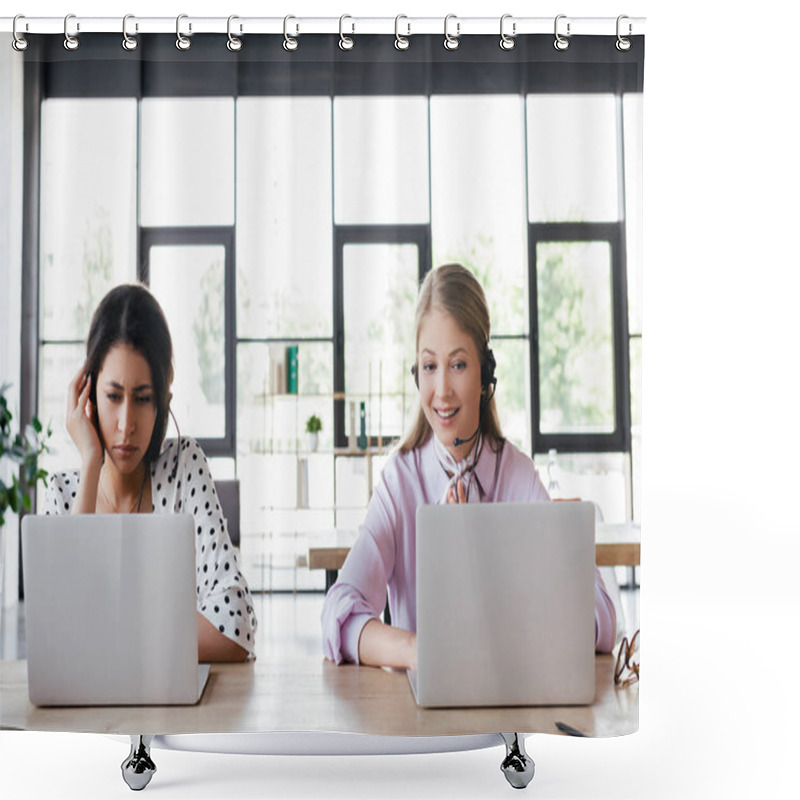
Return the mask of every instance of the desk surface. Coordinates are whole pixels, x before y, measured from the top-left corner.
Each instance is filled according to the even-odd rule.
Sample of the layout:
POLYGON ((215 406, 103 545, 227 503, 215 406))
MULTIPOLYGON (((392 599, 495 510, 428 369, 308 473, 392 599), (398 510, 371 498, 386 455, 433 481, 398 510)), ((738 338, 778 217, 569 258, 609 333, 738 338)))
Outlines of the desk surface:
POLYGON ((0 661, 0 728, 10 730, 65 731, 113 734, 157 734, 293 731, 325 731, 379 735, 413 736, 464 735, 505 731, 559 733, 554 723, 561 720, 591 736, 605 737, 628 734, 638 730, 638 684, 622 689, 613 686, 614 657, 610 655, 596 656, 596 697, 592 706, 471 709, 421 709, 416 705, 404 672, 351 665, 337 666, 320 658, 300 663, 281 663, 263 659, 243 664, 213 664, 203 697, 197 706, 70 708, 37 708, 28 702, 26 661, 0 661))

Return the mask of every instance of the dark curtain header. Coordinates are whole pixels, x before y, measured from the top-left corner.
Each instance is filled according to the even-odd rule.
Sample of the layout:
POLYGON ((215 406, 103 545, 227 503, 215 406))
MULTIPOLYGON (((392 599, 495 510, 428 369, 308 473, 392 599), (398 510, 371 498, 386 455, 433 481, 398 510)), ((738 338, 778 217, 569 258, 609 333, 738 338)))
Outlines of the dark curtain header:
POLYGON ((613 36, 583 36, 571 38, 568 51, 556 51, 552 35, 519 35, 515 49, 506 52, 499 47, 497 35, 463 36, 457 51, 444 49, 441 36, 423 35, 413 36, 407 51, 396 51, 392 35, 360 35, 353 50, 343 52, 338 46, 339 35, 308 34, 298 37, 299 47, 292 53, 282 49, 283 36, 254 34, 242 37, 243 47, 237 54, 228 51, 225 34, 199 34, 193 37, 190 49, 182 52, 175 47, 175 34, 140 35, 138 48, 130 53, 121 47, 121 34, 83 34, 78 51, 65 51, 60 35, 30 35, 25 62, 41 62, 42 97, 111 97, 337 95, 592 93, 642 92, 643 86, 644 36, 633 36, 628 52, 617 51, 613 36))

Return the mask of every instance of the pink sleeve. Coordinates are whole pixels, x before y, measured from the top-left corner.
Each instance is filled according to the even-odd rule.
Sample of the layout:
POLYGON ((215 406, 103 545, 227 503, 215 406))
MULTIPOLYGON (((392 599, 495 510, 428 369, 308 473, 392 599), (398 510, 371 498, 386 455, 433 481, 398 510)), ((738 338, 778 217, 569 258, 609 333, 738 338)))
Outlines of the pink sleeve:
MULTIPOLYGON (((394 567, 396 510, 383 478, 376 488, 367 511, 366 519, 334 585, 326 595, 321 615, 324 656, 338 664, 344 661, 359 663, 358 644, 363 627, 371 619, 379 619, 385 606, 388 582, 394 567)), ((387 463, 384 472, 390 467, 387 463)))
POLYGON ((607 592, 599 570, 596 566, 595 571, 595 625, 596 629, 595 648, 596 652, 607 653, 612 651, 616 637, 616 615, 614 605, 607 592))

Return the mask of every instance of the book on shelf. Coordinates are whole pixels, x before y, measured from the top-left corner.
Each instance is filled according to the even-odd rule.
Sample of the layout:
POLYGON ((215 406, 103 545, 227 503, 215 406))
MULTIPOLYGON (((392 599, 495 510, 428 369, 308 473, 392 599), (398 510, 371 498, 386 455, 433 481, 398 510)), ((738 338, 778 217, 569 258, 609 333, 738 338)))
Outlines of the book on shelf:
POLYGON ((292 345, 286 348, 287 374, 287 392, 290 394, 298 394, 298 345, 292 345))
POLYGON ((269 350, 269 391, 271 395, 292 394, 298 394, 298 345, 285 346, 278 344, 271 344, 269 350))
POLYGON ((269 392, 273 395, 286 393, 286 349, 281 345, 271 344, 269 348, 269 392))

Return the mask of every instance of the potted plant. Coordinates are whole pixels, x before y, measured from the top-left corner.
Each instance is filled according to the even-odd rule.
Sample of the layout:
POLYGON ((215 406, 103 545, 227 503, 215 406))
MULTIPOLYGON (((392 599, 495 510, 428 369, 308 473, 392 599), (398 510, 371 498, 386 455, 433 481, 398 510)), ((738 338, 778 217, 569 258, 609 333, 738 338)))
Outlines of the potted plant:
POLYGON ((47 471, 38 467, 38 460, 43 453, 49 451, 46 442, 52 432, 49 427, 45 433, 38 418, 34 417, 31 424, 27 426, 25 432, 13 433, 11 423, 13 418, 8 406, 6 395, 8 384, 0 385, 0 462, 4 467, 9 462, 16 465, 10 486, 0 477, 0 527, 4 525, 6 508, 17 514, 20 510, 31 511, 31 493, 37 481, 46 483, 47 471), (21 465, 23 482, 19 481, 16 471, 21 465))
POLYGON ((0 605, 2 605, 2 592, 4 583, 2 559, 4 550, 3 529, 5 522, 5 513, 8 508, 14 513, 32 510, 31 494, 38 480, 46 483, 47 471, 39 467, 38 462, 41 455, 49 450, 46 443, 52 432, 50 427, 45 433, 40 422, 36 416, 24 431, 13 432, 11 423, 13 418, 8 406, 6 395, 8 384, 3 384, 0 388, 0 466, 3 470, 0 474, 0 605), (7 484, 3 476, 11 472, 11 483, 7 484), (21 483, 18 475, 20 467, 22 472, 21 483))
POLYGON ((322 428, 322 423, 320 418, 316 415, 312 414, 306 421, 306 432, 308 435, 308 439, 309 451, 314 452, 317 450, 318 442, 318 435, 322 428))

